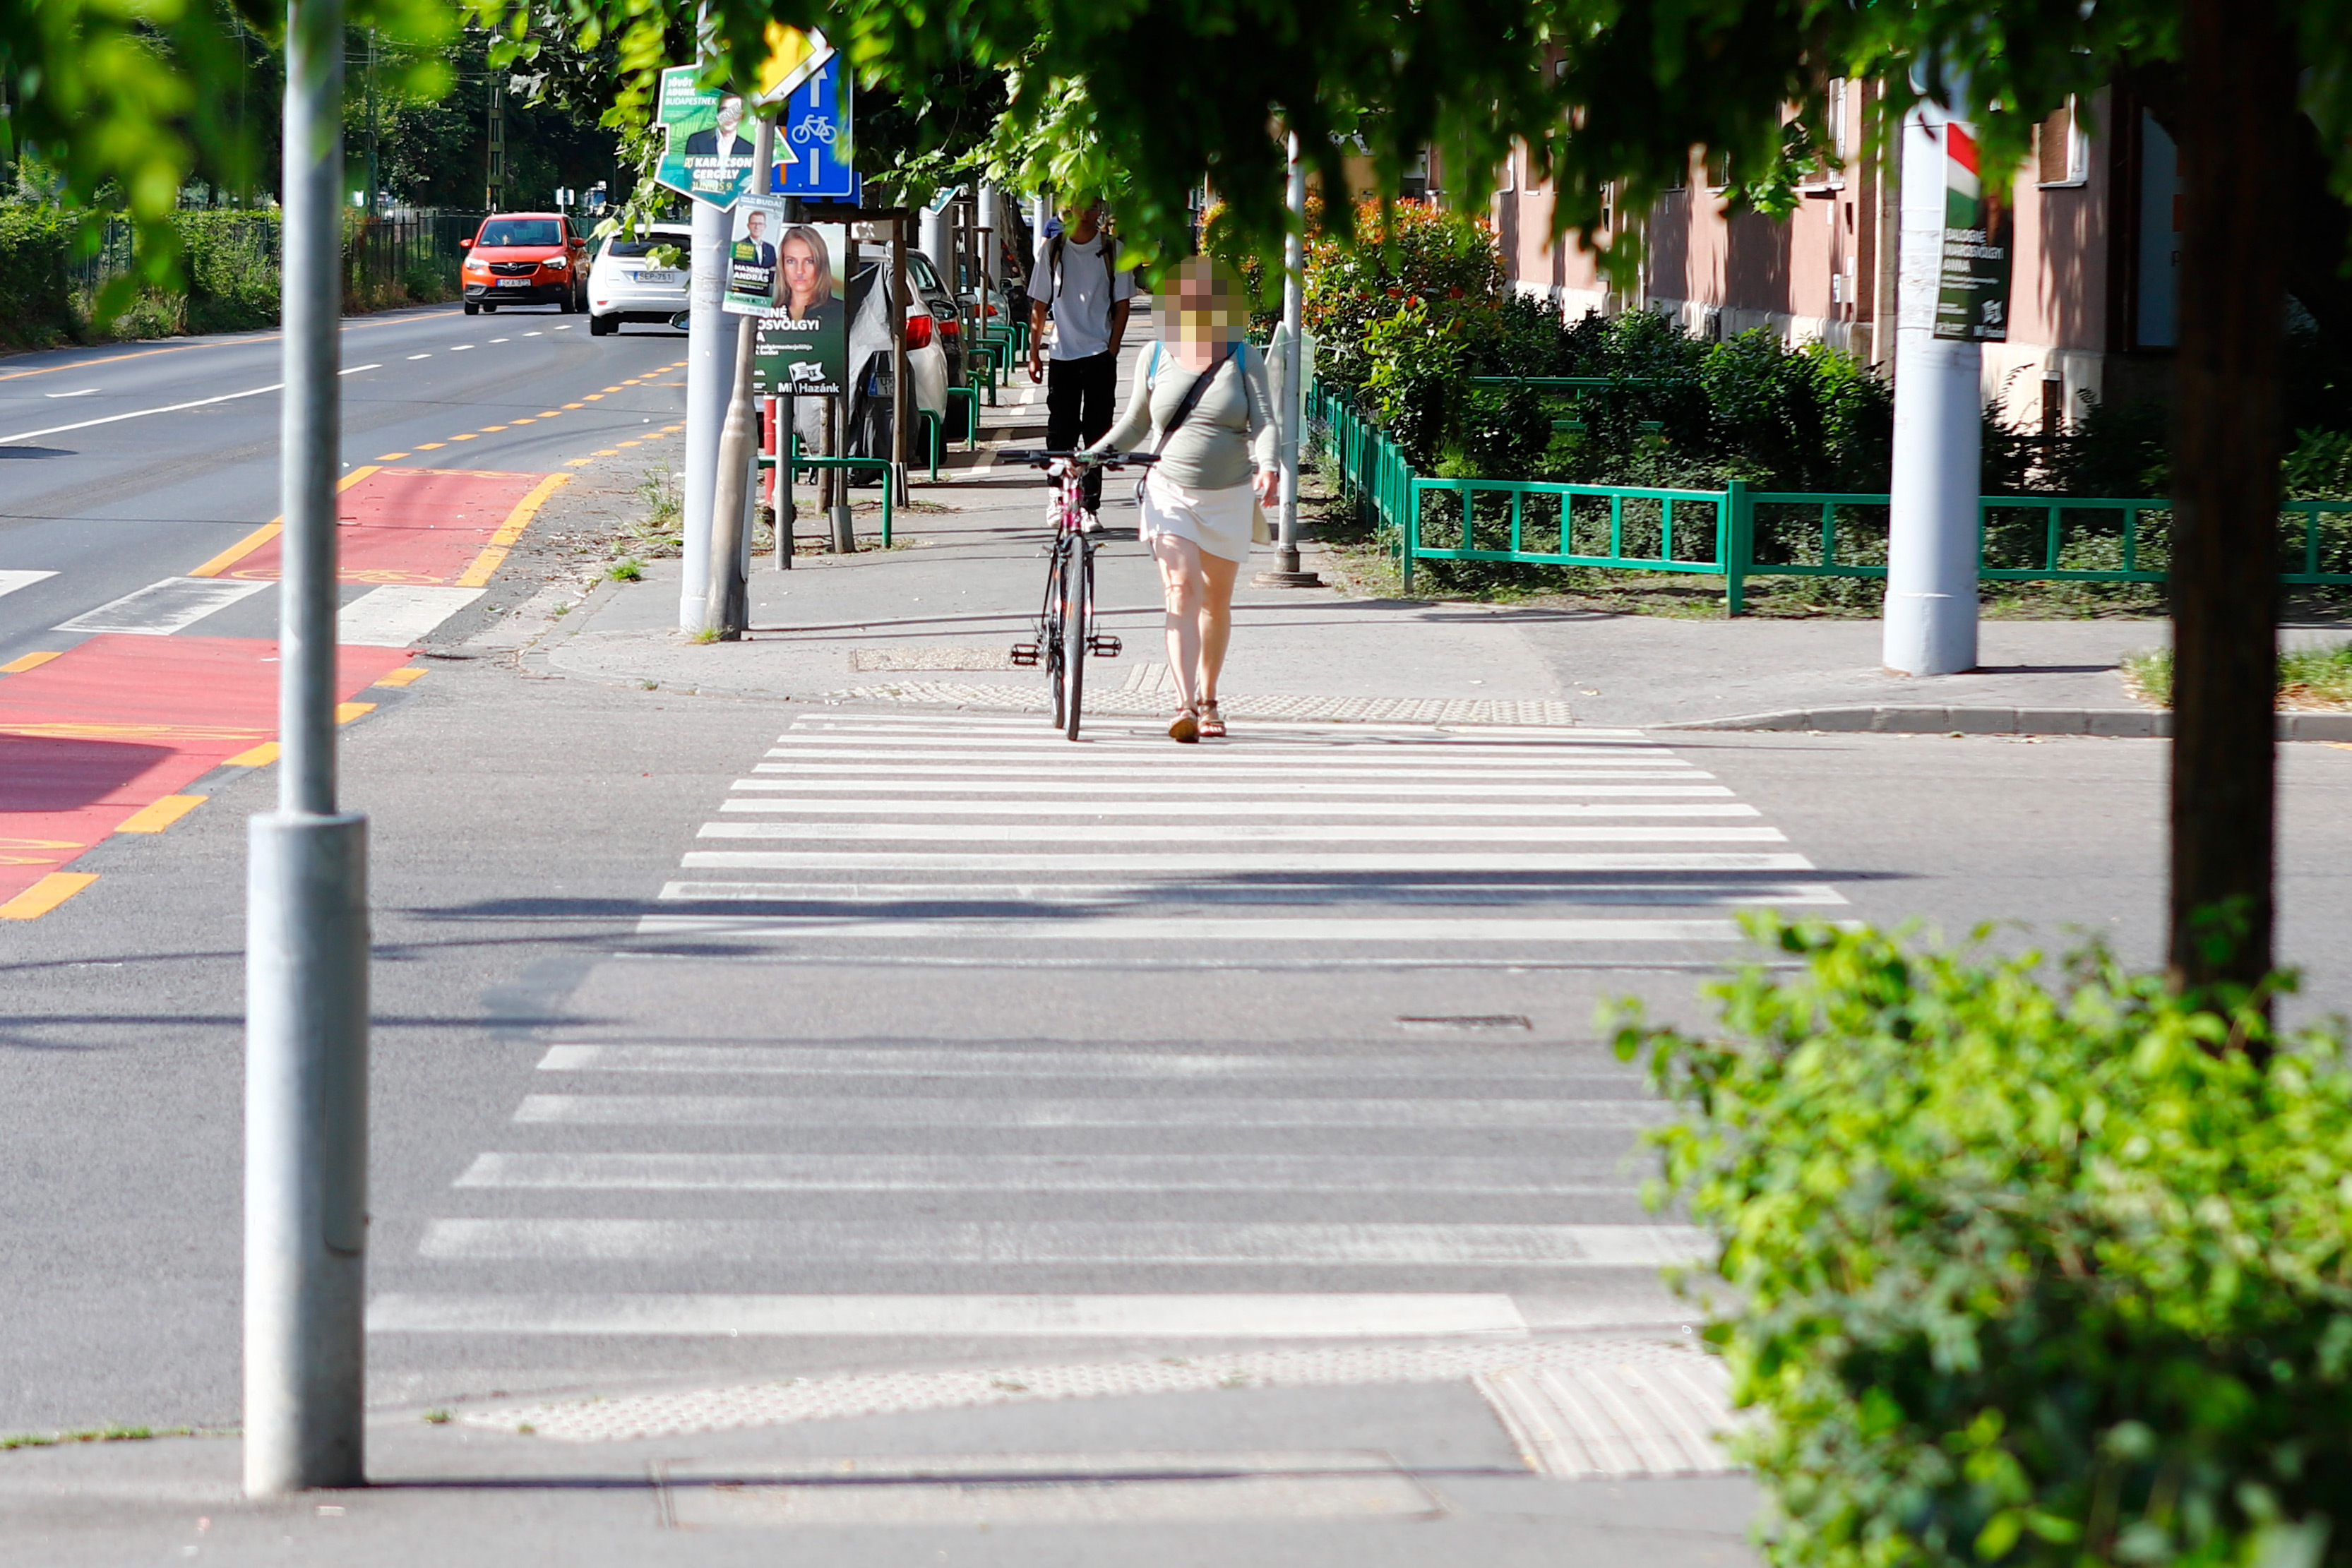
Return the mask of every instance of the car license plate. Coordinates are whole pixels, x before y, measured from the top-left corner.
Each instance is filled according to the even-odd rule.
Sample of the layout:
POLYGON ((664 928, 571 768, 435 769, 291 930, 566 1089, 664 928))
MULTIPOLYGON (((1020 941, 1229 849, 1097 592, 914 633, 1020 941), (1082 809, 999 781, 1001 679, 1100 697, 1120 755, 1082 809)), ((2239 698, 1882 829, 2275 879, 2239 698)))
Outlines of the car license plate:
POLYGON ((497 280, 498 287, 530 287, 532 279, 527 278, 502 278, 497 280))
POLYGON ((674 269, 648 269, 640 271, 636 276, 636 280, 644 284, 659 285, 676 284, 683 280, 683 273, 674 269))

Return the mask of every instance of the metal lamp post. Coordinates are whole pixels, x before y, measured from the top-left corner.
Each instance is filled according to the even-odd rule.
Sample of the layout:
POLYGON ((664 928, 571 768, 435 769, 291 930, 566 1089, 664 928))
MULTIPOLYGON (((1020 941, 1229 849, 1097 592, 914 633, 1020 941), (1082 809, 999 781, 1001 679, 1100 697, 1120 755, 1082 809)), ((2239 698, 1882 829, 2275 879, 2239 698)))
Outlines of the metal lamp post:
POLYGON ((367 1213, 368 943, 365 818, 336 810, 336 494, 339 474, 338 328, 341 303, 342 26, 341 0, 290 0, 284 107, 282 516, 278 809, 249 821, 244 1340, 245 1490, 255 1497, 363 1482, 364 1265, 367 1213))

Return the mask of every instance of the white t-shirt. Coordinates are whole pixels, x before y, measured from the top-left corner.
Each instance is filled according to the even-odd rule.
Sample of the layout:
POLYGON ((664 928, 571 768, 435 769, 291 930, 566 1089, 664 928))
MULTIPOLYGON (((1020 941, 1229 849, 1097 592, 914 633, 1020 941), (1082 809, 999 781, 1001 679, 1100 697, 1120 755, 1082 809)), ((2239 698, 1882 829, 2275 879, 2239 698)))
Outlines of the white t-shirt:
POLYGON ((1053 333, 1049 354, 1055 360, 1086 359, 1108 351, 1112 304, 1132 298, 1132 273, 1126 270, 1111 273, 1117 243, 1099 232, 1093 240, 1083 245, 1065 237, 1061 245, 1059 288, 1055 283, 1052 254, 1055 242, 1049 238, 1038 246, 1029 281, 1028 298, 1052 308, 1053 333))

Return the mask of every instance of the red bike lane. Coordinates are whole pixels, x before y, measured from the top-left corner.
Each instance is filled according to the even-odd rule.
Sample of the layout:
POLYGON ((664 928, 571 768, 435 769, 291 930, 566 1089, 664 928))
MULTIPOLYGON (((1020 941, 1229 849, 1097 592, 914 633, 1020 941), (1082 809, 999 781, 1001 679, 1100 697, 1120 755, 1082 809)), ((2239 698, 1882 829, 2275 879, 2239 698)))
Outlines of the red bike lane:
MULTIPOLYGON (((266 766, 276 758, 278 666, 275 639, 101 633, 0 666, 0 918, 37 919, 88 887, 96 876, 69 869, 83 853, 116 832, 160 832, 206 798, 183 791, 217 768, 266 766)), ((562 476, 524 473, 368 468, 350 476, 339 500, 339 580, 350 583, 484 586, 562 476)), ((345 723, 373 708, 352 698, 409 664, 409 648, 346 644, 339 648, 337 694, 345 723)), ((281 574, 279 525, 273 521, 189 574, 275 580, 281 574)))

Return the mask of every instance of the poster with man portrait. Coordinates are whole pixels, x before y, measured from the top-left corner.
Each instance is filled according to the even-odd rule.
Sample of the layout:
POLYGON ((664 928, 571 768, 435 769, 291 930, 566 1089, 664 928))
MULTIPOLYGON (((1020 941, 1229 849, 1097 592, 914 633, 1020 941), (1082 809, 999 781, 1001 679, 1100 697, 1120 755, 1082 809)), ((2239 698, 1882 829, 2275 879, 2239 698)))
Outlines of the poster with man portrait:
POLYGON ((778 244, 786 229, 784 200, 770 196, 745 196, 739 201, 733 212, 722 308, 729 313, 764 316, 782 308, 779 293, 778 244))
POLYGON ((662 71, 656 116, 665 133, 664 151, 654 173, 657 183, 691 198, 725 209, 733 206, 751 182, 755 151, 747 107, 742 95, 703 89, 697 83, 698 67, 677 67, 662 71))
POLYGON ((848 383, 848 231, 845 225, 799 225, 782 227, 775 241, 774 303, 761 314, 754 366, 755 384, 762 393, 819 395, 840 394, 848 383))

